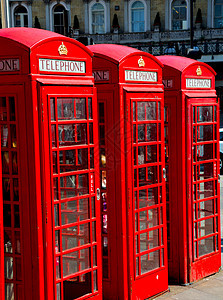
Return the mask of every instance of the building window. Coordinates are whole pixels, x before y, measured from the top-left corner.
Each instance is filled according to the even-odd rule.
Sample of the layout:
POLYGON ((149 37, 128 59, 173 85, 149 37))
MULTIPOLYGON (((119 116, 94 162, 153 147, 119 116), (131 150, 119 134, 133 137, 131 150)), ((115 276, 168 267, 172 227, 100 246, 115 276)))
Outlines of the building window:
POLYGON ((223 0, 217 0, 215 1, 214 14, 214 27, 217 28, 223 28, 223 0))
POLYGON ((92 6, 91 10, 92 18, 92 33, 94 34, 98 33, 99 34, 105 33, 105 11, 104 6, 100 3, 96 3, 92 6))
POLYGON ((172 3, 171 7, 172 17, 172 30, 184 30, 188 29, 187 18, 187 9, 188 9, 186 1, 178 0, 174 0, 172 3))
POLYGON ((54 32, 61 34, 66 35, 68 30, 68 21, 67 12, 65 8, 61 5, 56 5, 53 12, 54 28, 54 32))
POLYGON ((145 30, 145 8, 143 2, 139 1, 136 1, 132 4, 131 9, 131 31, 134 32, 144 32, 145 30))
POLYGON ((23 6, 19 6, 15 8, 14 13, 14 26, 17 27, 28 27, 28 14, 27 9, 23 6))

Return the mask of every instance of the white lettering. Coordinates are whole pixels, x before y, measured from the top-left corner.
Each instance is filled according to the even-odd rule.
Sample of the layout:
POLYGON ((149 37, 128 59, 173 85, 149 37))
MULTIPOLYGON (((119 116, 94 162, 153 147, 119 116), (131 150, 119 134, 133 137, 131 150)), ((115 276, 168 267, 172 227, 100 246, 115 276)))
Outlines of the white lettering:
POLYGON ((125 70, 125 80, 128 81, 137 81, 152 82, 156 82, 158 81, 157 76, 157 72, 141 71, 129 70, 125 70))
MULTIPOLYGON (((61 72, 68 73, 81 73, 79 74, 85 73, 85 62, 81 61, 73 61, 61 60, 49 59, 39 58, 39 70, 40 72, 44 72, 63 73, 61 72)), ((1 69, 1 65, 0 63, 0 67, 1 69)))
POLYGON ((202 79, 190 78, 186 78, 186 88, 211 88, 211 79, 202 79))

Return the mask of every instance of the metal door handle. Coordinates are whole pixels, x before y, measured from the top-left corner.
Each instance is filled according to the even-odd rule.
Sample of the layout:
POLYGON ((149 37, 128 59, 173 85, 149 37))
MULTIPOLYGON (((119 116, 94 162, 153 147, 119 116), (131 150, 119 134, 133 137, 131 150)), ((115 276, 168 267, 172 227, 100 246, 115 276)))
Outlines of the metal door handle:
POLYGON ((97 200, 100 200, 100 190, 101 189, 97 188, 97 200))

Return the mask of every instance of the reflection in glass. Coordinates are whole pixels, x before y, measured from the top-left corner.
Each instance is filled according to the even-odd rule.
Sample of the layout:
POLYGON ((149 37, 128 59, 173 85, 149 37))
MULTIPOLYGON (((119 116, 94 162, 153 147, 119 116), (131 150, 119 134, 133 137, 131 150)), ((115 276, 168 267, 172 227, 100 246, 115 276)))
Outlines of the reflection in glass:
POLYGON ((60 151, 59 153, 60 171, 61 173, 66 172, 70 172, 79 170, 88 169, 88 150, 87 148, 85 149, 77 149, 60 151))
POLYGON ((210 234, 214 233, 214 218, 208 218, 210 219, 205 219, 199 222, 198 223, 198 233, 199 233, 198 237, 200 238, 210 234))
POLYGON ((9 174, 9 152, 7 151, 2 151, 2 173, 5 174, 9 174))
POLYGON ((9 178, 3 178, 2 180, 3 196, 3 200, 10 200, 10 182, 11 182, 9 178))
POLYGON ((141 261, 141 274, 144 274, 150 271, 160 267, 160 263, 159 250, 155 251, 145 255, 143 255, 140 257, 141 261))
POLYGON ((199 256, 202 256, 208 254, 212 252, 214 252, 214 236, 210 237, 209 237, 205 239, 198 241, 198 244, 199 256))
POLYGON ((213 106, 200 106, 198 107, 197 108, 197 122, 213 122, 213 106))
POLYGON ((139 191, 139 208, 145 208, 150 206, 158 204, 158 188, 151 188, 147 189, 144 189, 139 191))
POLYGON ((10 121, 14 121, 16 120, 15 109, 15 98, 13 97, 9 97, 9 105, 10 117, 10 121))
POLYGON ((2 125, 1 128, 1 147, 8 147, 8 126, 6 125, 2 125))
POLYGON ((0 97, 0 109, 1 107, 0 112, 0 120, 2 121, 6 121, 7 119, 7 110, 6 101, 6 97, 0 97))
POLYGON ((137 109, 138 121, 152 120, 156 120, 157 119, 156 102, 151 102, 151 101, 149 102, 137 102, 137 109))
POLYGON ((5 283, 5 299, 8 300, 14 300, 14 284, 10 283, 5 283))
POLYGON ((55 118, 55 98, 50 98, 50 104, 51 116, 51 120, 53 120, 54 122, 55 118))
POLYGON ((13 257, 5 256, 4 259, 4 273, 5 279, 13 279, 13 257))
POLYGON ((81 174, 79 175, 75 175, 65 176, 60 178, 60 187, 61 199, 69 198, 74 197, 78 195, 82 195, 87 194, 89 193, 88 174, 81 174))
POLYGON ((89 119, 92 119, 92 98, 88 98, 88 111, 89 119))
POLYGON ((201 126, 197 126, 197 140, 198 142, 203 141, 209 141, 213 140, 213 125, 199 125, 201 126))
POLYGON ((71 124, 69 125, 58 125, 59 147, 60 146, 70 146, 74 145, 87 144, 87 125, 85 124, 71 124))
POLYGON ((61 120, 65 120, 82 119, 86 119, 86 99, 84 98, 59 98, 57 99, 58 119, 61 120))

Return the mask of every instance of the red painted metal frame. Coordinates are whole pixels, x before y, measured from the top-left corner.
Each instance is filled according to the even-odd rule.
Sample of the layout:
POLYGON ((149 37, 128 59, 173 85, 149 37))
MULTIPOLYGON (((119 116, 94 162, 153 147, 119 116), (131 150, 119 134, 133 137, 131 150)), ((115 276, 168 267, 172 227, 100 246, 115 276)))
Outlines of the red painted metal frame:
MULTIPOLYGON (((164 64, 163 75, 165 90, 164 102, 169 112, 169 118, 170 122, 166 125, 168 129, 168 136, 171 136, 172 142, 169 144, 168 181, 167 185, 169 190, 169 213, 168 217, 170 224, 170 229, 168 237, 169 243, 169 249, 173 248, 178 260, 173 260, 171 256, 174 252, 170 252, 169 259, 169 279, 174 282, 189 283, 214 273, 218 271, 221 265, 221 255, 220 250, 215 247, 213 252, 195 259, 194 254, 194 243, 202 240, 194 236, 193 226, 199 224, 194 218, 193 204, 198 207, 200 201, 193 202, 193 179, 192 166, 198 168, 192 159, 192 146, 196 147, 197 143, 192 145, 192 127, 197 125, 192 123, 192 106, 205 106, 214 105, 218 107, 217 99, 215 89, 215 72, 208 65, 190 59, 170 56, 160 56, 159 59, 164 64), (203 87, 187 86, 186 81, 188 78, 201 83, 203 79, 211 85, 203 87), (178 226, 174 226, 177 222, 178 226), (173 138, 175 140, 173 145, 173 138)), ((214 232, 210 236, 216 236, 219 244, 220 242, 220 230, 219 210, 213 214, 214 220, 218 218, 218 230, 215 225, 214 232)), ((216 164, 214 179, 209 179, 216 181, 219 173, 219 151, 214 159, 216 164)), ((220 202, 219 183, 217 185, 215 198, 217 202, 214 206, 219 209, 220 202)), ((217 145, 219 140, 218 134, 219 118, 215 123, 217 136, 213 143, 217 145)), ((205 183, 209 180, 198 181, 196 179, 195 184, 205 183)), ((196 208, 196 219, 198 216, 198 209, 196 208)), ((211 219, 207 217, 200 220, 211 219)))
MULTIPOLYGON (((150 95, 156 102, 159 97, 162 103, 161 108, 163 114, 163 93, 161 64, 152 56, 132 48, 115 45, 93 45, 88 48, 94 53, 93 64, 93 71, 95 74, 95 83, 98 93, 98 103, 106 103, 106 108, 105 119, 107 122, 105 135, 106 152, 106 168, 108 231, 108 249, 110 250, 108 260, 110 268, 109 278, 103 278, 103 294, 106 299, 143 299, 161 292, 168 288, 167 279, 167 266, 165 204, 165 195, 163 200, 164 210, 164 222, 162 226, 158 225, 158 229, 163 227, 164 243, 162 247, 164 250, 164 266, 160 272, 159 268, 153 271, 136 278, 135 271, 135 252, 134 211, 133 181, 132 172, 133 172, 132 157, 133 157, 131 107, 130 98, 139 98, 149 101, 150 95), (125 72, 128 70, 134 70, 134 72, 148 71, 157 73, 157 82, 148 83, 141 80, 135 82, 133 76, 128 82, 125 78, 125 72), (144 67, 141 67, 140 58, 142 59, 144 67)), ((162 128, 162 143, 164 142, 163 137, 163 121, 159 121, 162 128)), ((162 164, 164 164, 164 150, 162 156, 162 164)), ((165 182, 162 180, 163 187, 165 182)), ((165 187, 163 191, 165 194, 165 187)))
MULTIPOLYGON (((13 70, 5 72, 0 72, 0 97, 14 97, 16 101, 17 126, 19 178, 20 182, 20 221, 22 230, 21 245, 23 256, 22 272, 24 281, 23 295, 19 298, 15 295, 15 299, 30 299, 37 300, 52 299, 54 295, 54 285, 53 252, 52 237, 51 182, 49 178, 50 172, 50 152, 42 148, 42 135, 50 133, 41 132, 42 128, 49 130, 49 122, 42 123, 44 119, 48 120, 48 104, 46 99, 41 99, 42 89, 37 87, 41 85, 53 85, 58 95, 64 93, 67 85, 72 91, 72 95, 89 94, 95 102, 95 91, 93 87, 92 64, 92 53, 83 45, 71 39, 48 31, 28 28, 12 28, 0 30, 0 42, 5 45, 0 50, 0 59, 19 59, 19 70, 13 70), (61 60, 83 61, 86 67, 85 73, 79 74, 56 73, 52 72, 48 74, 38 74, 38 59, 46 57, 61 60), (63 44, 69 49, 66 56, 64 52, 60 55, 58 49, 63 44), (49 172, 45 174, 48 167, 49 172)), ((99 253, 98 259, 98 289, 97 298, 101 298, 101 268, 100 264, 101 256, 99 253)), ((98 167, 98 158, 95 153, 95 171, 98 167)), ((5 256, 16 258, 18 254, 9 253, 5 256)), ((97 124, 97 111, 94 103, 94 115, 97 124)), ((13 198, 9 202, 4 202, 14 208, 13 198)), ((100 233, 98 243, 98 254, 100 251, 100 233)), ((97 188, 98 184, 96 175, 95 188, 97 188)), ((97 128, 94 133, 97 142, 97 128)), ((100 231, 100 224, 96 228, 100 231)), ((15 150, 8 149, 10 153, 15 150)), ((10 173, 10 177, 16 176, 10 173)), ((94 149, 97 151, 97 144, 94 149)))

